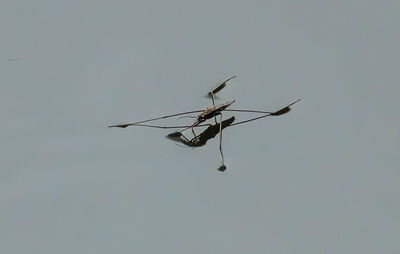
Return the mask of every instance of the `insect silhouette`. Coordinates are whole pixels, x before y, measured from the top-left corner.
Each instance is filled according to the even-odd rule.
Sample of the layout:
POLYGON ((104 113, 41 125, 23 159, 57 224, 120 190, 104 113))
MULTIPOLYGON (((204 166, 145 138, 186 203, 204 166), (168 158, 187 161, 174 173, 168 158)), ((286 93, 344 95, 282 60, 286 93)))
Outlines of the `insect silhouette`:
POLYGON ((227 84, 231 80, 237 76, 232 76, 217 86, 208 93, 208 95, 212 100, 212 105, 202 110, 196 110, 177 113, 149 119, 131 123, 111 125, 107 127, 114 128, 126 128, 130 126, 137 126, 153 128, 168 129, 181 129, 167 135, 168 138, 180 143, 189 147, 197 147, 204 146, 208 140, 215 138, 219 132, 219 149, 222 163, 218 170, 222 172, 227 168, 225 164, 222 148, 222 130, 226 128, 254 121, 270 116, 279 116, 287 113, 291 110, 291 106, 299 101, 299 99, 280 109, 272 112, 246 109, 231 109, 229 108, 236 100, 227 101, 219 104, 215 104, 216 98, 215 94, 221 91, 227 84), (169 126, 149 124, 148 123, 178 116, 196 118, 194 122, 190 125, 179 125, 169 126), (259 114, 259 116, 237 122, 235 122, 235 116, 225 120, 223 120, 222 112, 250 113, 259 114), (194 137, 190 139, 183 135, 185 131, 190 129, 194 137), (195 128, 208 127, 203 132, 198 135, 195 133, 195 128), (206 121, 214 118, 215 124, 206 123, 206 121), (193 116, 193 114, 198 114, 197 116, 193 116))

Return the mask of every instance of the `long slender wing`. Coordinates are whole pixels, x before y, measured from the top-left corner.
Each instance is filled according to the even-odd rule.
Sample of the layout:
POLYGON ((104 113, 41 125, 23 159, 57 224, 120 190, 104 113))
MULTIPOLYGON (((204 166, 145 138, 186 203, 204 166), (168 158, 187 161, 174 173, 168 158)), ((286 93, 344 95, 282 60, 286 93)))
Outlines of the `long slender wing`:
POLYGON ((195 111, 190 111, 173 114, 168 115, 160 117, 149 119, 141 121, 131 123, 123 124, 119 124, 107 126, 110 128, 115 127, 122 128, 126 128, 126 127, 140 124, 144 123, 158 120, 183 115, 196 113, 203 112, 203 110, 193 110, 195 111))

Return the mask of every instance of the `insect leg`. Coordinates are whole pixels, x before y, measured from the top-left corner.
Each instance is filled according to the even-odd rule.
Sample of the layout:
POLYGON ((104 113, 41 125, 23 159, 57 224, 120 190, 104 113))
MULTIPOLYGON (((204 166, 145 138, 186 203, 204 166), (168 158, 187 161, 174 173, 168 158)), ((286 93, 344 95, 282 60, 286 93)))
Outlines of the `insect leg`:
POLYGON ((190 142, 188 138, 184 135, 182 134, 184 133, 180 133, 183 138, 189 143, 190 142))
POLYGON ((223 114, 219 113, 220 117, 220 130, 219 128, 220 135, 220 139, 219 148, 222 160, 222 165, 217 169, 222 172, 226 170, 226 167, 224 161, 224 157, 222 149, 222 115, 223 114))
POLYGON ((211 91, 210 93, 213 105, 214 107, 215 105, 215 97, 213 92, 211 91))
MULTIPOLYGON (((211 95, 211 99, 212 99, 213 106, 215 106, 215 97, 213 92, 211 91, 209 94, 211 95)), ((216 115, 214 118, 215 122, 215 124, 218 124, 216 115)))
POLYGON ((191 129, 194 136, 194 139, 197 140, 198 138, 195 132, 194 131, 194 127, 191 128, 191 129))

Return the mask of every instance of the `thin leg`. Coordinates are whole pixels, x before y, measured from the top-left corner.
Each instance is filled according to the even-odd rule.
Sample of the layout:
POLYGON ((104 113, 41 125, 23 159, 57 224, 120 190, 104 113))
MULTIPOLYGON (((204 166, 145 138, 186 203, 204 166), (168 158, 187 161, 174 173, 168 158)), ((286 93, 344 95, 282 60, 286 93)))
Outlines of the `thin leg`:
POLYGON ((222 150, 222 114, 220 114, 220 130, 219 128, 220 135, 220 139, 219 148, 221 155, 222 159, 222 163, 224 166, 224 158, 222 150))
POLYGON ((198 138, 194 131, 194 128, 191 128, 193 134, 195 139, 197 139, 198 138))
POLYGON ((182 132, 181 135, 187 142, 191 142, 186 138, 185 134, 184 136, 182 132))
MULTIPOLYGON (((213 105, 214 107, 215 105, 215 99, 214 94, 212 91, 210 92, 213 105)), ((217 125, 217 119, 215 115, 214 120, 215 118, 215 122, 217 125)))
POLYGON ((225 171, 226 167, 224 162, 224 158, 222 148, 222 115, 220 112, 219 116, 220 114, 220 130, 219 128, 220 134, 220 139, 219 148, 222 160, 222 165, 217 169, 222 172, 225 171))
POLYGON ((215 100, 214 93, 212 92, 210 92, 213 105, 214 107, 215 105, 215 100))

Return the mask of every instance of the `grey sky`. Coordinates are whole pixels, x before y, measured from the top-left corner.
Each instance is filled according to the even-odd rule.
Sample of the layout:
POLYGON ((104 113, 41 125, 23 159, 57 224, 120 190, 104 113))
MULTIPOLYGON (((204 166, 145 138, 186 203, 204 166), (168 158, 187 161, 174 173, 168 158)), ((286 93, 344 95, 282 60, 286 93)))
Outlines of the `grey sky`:
POLYGON ((1 117, 0 172, 0 247, 2 253, 332 253, 397 253, 400 248, 400 193, 399 180, 400 136, 399 99, 400 33, 398 28, 400 3, 396 1, 226 1, 20 1, 2 0, 0 11, 0 113, 1 117), (239 75, 219 94, 222 100, 236 99, 234 108, 274 110, 299 98, 303 99, 286 115, 225 130, 223 143, 227 169, 224 174, 216 170, 220 162, 217 140, 212 140, 204 147, 192 150, 179 147, 165 137, 167 131, 141 128, 107 129, 108 124, 140 120, 165 114, 206 107, 211 103, 204 95, 217 84, 232 75, 239 75))

